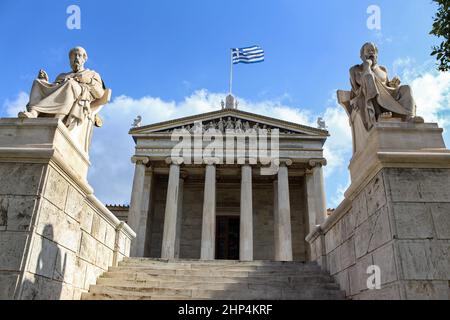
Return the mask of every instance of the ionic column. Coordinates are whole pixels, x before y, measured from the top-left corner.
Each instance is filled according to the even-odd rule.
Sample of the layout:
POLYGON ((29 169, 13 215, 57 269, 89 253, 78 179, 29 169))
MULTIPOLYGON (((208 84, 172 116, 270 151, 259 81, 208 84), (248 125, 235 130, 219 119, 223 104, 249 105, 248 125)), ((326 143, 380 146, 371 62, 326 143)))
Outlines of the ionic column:
POLYGON ((178 201, 177 219, 176 230, 175 251, 175 258, 178 259, 180 258, 180 245, 181 241, 182 221, 183 206, 184 186, 184 182, 187 177, 187 173, 185 171, 181 171, 180 174, 179 184, 178 201))
POLYGON ((252 169, 250 165, 242 165, 241 189, 240 216, 240 261, 253 261, 253 217, 252 194, 252 169))
POLYGON ((175 253, 177 230, 177 221, 179 201, 180 166, 183 161, 173 161, 169 159, 165 161, 170 165, 169 179, 168 184, 166 203, 163 236, 161 258, 166 259, 175 259, 175 253))
POLYGON ((276 198, 274 215, 275 243, 274 249, 275 253, 275 261, 293 261, 292 240, 291 221, 290 204, 289 187, 288 168, 287 166, 292 164, 292 161, 288 160, 287 161, 281 162, 278 173, 278 180, 274 184, 274 189, 276 198))
POLYGON ((150 195, 150 189, 149 182, 151 185, 151 177, 146 178, 146 166, 149 162, 149 158, 145 157, 133 157, 131 162, 135 163, 135 169, 132 192, 130 204, 130 209, 128 219, 128 224, 136 233, 136 237, 131 244, 131 257, 143 257, 144 253, 146 232, 146 224, 148 212, 144 212, 146 207, 148 211, 148 202, 150 195), (145 227, 140 223, 145 219, 145 227))
POLYGON ((326 220, 327 216, 326 197, 325 192, 325 188, 323 174, 323 168, 326 164, 326 160, 322 159, 323 160, 311 160, 309 164, 310 164, 312 172, 312 176, 307 180, 308 194, 308 199, 311 192, 314 192, 314 197, 315 217, 311 217, 315 223, 315 225, 320 225, 326 220))
POLYGON ((205 160, 206 166, 204 194, 202 229, 201 248, 201 260, 215 260, 215 248, 216 226, 216 169, 215 164, 218 162, 215 160, 205 160))

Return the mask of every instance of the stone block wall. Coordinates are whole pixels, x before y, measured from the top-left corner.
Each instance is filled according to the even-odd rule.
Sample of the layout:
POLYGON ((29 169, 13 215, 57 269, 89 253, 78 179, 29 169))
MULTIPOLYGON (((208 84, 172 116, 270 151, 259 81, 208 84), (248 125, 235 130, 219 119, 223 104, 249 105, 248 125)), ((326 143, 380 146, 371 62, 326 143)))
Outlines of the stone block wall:
POLYGON ((384 168, 356 195, 352 201, 346 199, 325 224, 308 236, 311 246, 311 257, 320 263, 322 267, 330 272, 351 299, 450 299, 450 169, 428 169, 384 168), (382 288, 378 290, 368 290, 367 285, 367 268, 373 265, 380 266, 382 288))
POLYGON ((131 239, 134 233, 102 205, 93 195, 89 195, 68 175, 57 165, 51 161, 43 164, 11 162, 0 162, 0 299, 79 299, 82 293, 88 291, 90 285, 95 284, 97 277, 129 254, 131 239))

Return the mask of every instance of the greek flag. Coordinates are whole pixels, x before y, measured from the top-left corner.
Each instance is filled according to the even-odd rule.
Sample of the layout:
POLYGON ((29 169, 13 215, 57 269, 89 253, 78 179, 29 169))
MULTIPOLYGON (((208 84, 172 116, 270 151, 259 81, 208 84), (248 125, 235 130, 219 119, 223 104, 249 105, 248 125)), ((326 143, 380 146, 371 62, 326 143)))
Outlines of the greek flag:
POLYGON ((256 63, 263 62, 264 60, 264 50, 259 46, 251 46, 253 47, 242 48, 238 48, 232 49, 232 54, 233 64, 245 63, 246 64, 256 63))

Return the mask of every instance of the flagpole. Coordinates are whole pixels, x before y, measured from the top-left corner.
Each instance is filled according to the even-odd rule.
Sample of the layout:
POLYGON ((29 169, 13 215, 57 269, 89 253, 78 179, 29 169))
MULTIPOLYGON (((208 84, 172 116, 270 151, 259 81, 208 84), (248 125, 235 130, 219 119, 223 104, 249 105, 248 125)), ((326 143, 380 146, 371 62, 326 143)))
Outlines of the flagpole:
POLYGON ((230 79, 229 90, 229 94, 232 95, 232 89, 233 73, 233 52, 231 48, 230 50, 230 60, 231 64, 230 69, 230 79))

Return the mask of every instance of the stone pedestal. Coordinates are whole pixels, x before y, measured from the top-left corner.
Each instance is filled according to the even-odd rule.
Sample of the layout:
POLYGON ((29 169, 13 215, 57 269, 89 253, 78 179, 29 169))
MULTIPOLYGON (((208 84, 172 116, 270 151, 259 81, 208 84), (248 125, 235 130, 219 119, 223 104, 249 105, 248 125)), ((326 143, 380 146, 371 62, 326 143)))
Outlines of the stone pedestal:
POLYGON ((0 299, 77 299, 95 283, 98 276, 129 254, 131 239, 136 235, 129 227, 121 222, 96 199, 86 179, 89 162, 87 154, 73 142, 66 127, 56 119, 0 119, 0 299))
POLYGON ((449 299, 450 259, 450 151, 446 149, 442 136, 442 130, 436 124, 415 124, 399 122, 381 122, 368 134, 366 147, 355 154, 350 165, 352 183, 346 194, 346 199, 326 221, 306 238, 311 243, 313 259, 317 260, 334 276, 348 296, 354 299, 449 299), (367 280, 373 273, 366 273, 371 265, 380 268, 381 289, 370 290, 367 285, 367 280))

